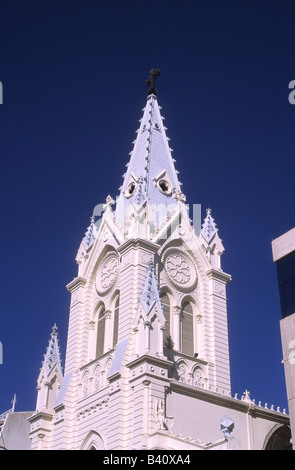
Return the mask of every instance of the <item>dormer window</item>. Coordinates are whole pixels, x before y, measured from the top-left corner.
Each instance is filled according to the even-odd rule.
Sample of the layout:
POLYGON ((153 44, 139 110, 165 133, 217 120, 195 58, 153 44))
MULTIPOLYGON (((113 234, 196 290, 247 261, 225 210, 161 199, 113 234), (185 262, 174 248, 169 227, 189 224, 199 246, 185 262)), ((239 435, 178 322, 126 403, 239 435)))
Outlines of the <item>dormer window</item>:
POLYGON ((128 195, 130 196, 134 193, 136 185, 135 186, 135 182, 131 182, 128 186, 127 191, 128 195))
POLYGON ((168 175, 166 170, 164 170, 153 180, 154 184, 158 189, 161 193, 167 196, 171 196, 174 188, 173 187, 172 183, 168 175))
POLYGON ((166 180, 162 179, 161 179, 158 184, 159 187, 162 192, 166 194, 169 193, 171 193, 168 182, 166 180))
POLYGON ((138 184, 138 178, 132 173, 131 173, 128 180, 125 191, 124 190, 124 195, 127 199, 131 198, 134 194, 136 190, 136 188, 138 184))

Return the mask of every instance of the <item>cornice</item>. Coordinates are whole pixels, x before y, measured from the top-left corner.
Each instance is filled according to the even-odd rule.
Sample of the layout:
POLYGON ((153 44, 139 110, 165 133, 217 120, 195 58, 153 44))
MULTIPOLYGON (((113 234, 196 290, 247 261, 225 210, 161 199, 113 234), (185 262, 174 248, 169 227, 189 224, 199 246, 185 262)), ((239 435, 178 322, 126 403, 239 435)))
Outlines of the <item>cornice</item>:
POLYGON ((258 417, 271 420, 282 423, 289 424, 289 416, 278 411, 267 409, 246 400, 241 400, 228 396, 223 395, 186 384, 185 384, 174 379, 170 379, 170 390, 189 396, 215 404, 237 410, 242 412, 247 413, 253 417, 258 417))
MULTIPOLYGON (((53 413, 50 413, 42 411, 38 411, 28 418, 28 421, 31 423, 33 423, 38 420, 42 419, 46 421, 51 421, 53 416, 53 413)), ((40 429, 39 427, 38 429, 40 429)))
POLYGON ((127 251, 131 248, 137 248, 135 249, 142 248, 142 247, 154 252, 155 253, 159 250, 160 246, 160 245, 157 244, 148 240, 140 238, 130 238, 117 248, 117 251, 122 254, 127 251))
POLYGON ((132 368, 136 366, 137 366, 143 362, 164 368, 172 367, 173 363, 173 362, 166 359, 162 359, 158 357, 147 355, 143 355, 129 362, 126 366, 131 369, 132 368))
POLYGON ((76 289, 80 287, 84 287, 86 285, 87 279, 82 277, 77 277, 73 279, 66 287, 68 291, 72 292, 76 289))
POLYGON ((209 279, 215 279, 225 282, 226 284, 230 282, 232 279, 231 275, 228 274, 222 271, 211 268, 210 269, 206 271, 206 274, 209 279))

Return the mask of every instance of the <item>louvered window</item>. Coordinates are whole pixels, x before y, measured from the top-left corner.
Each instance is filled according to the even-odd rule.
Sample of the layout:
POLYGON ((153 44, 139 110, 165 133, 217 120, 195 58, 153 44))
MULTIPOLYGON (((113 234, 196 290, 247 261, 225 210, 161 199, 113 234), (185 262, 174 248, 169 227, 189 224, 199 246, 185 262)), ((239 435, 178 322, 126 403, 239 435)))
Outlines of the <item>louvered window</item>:
POLYGON ((194 343, 193 336, 194 338, 193 327, 193 310, 190 302, 186 302, 183 306, 181 320, 181 348, 183 353, 188 355, 193 356, 194 352, 194 343))
POLYGON ((115 347, 118 341, 118 332, 119 314, 119 295, 116 299, 114 311, 114 315, 113 336, 113 347, 115 347))
POLYGON ((104 347, 105 327, 105 308, 101 307, 98 318, 97 327, 97 342, 96 357, 99 357, 103 355, 104 351, 104 347))
POLYGON ((171 326, 170 319, 170 301, 168 295, 164 293, 161 296, 163 311, 166 320, 165 324, 164 337, 164 347, 171 347, 171 329, 170 324, 171 326))

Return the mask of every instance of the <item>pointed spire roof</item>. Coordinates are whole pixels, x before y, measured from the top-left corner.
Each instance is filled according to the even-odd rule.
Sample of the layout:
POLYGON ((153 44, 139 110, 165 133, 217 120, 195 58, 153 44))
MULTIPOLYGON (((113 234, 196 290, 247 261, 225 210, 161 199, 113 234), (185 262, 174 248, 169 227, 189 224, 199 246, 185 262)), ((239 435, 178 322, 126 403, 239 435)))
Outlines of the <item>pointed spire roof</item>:
POLYGON ((218 230, 214 221, 214 220, 211 215, 211 209, 208 208, 206 212, 207 212, 206 219, 205 217, 204 222, 202 226, 201 233, 207 242, 209 244, 213 237, 217 232, 218 230))
POLYGON ((54 325, 51 334, 48 347, 47 348, 46 354, 44 356, 44 361, 43 363, 45 371, 47 375, 48 376, 51 371, 56 364, 61 368, 61 360, 58 342, 57 333, 57 327, 55 323, 54 325))
POLYGON ((162 310, 160 297, 156 280, 154 268, 154 264, 151 260, 148 267, 148 273, 147 277, 141 297, 140 302, 147 316, 150 312, 156 302, 160 302, 159 303, 162 310))
POLYGON ((90 224, 87 229, 84 237, 82 240, 84 246, 86 250, 90 248, 94 242, 96 238, 97 232, 97 228, 95 224, 95 218, 93 214, 90 219, 90 224))
POLYGON ((140 205, 147 201, 149 205, 158 205, 171 206, 176 205, 178 200, 181 200, 181 184, 178 179, 177 172, 174 165, 175 161, 171 154, 172 150, 169 145, 168 139, 156 95, 152 92, 154 90, 154 82, 151 83, 148 81, 151 86, 140 124, 128 164, 126 173, 123 175, 124 179, 120 194, 117 202, 116 217, 122 221, 128 212, 128 208, 133 205, 140 205))

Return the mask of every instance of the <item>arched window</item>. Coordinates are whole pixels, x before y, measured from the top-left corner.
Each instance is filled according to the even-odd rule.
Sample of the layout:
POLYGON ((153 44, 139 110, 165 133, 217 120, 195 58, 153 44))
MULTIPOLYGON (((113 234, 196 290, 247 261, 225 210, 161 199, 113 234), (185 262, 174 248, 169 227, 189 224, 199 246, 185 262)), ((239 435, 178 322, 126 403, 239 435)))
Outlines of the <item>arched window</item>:
POLYGON ((161 296, 163 311, 165 317, 166 323, 165 321, 164 339, 163 337, 164 343, 164 347, 171 347, 171 331, 170 310, 170 302, 169 297, 166 293, 162 293, 161 296))
POLYGON ((104 305, 102 305, 99 311, 97 325, 97 335, 96 352, 96 356, 97 358, 103 355, 104 353, 105 330, 105 309, 104 305))
POLYGON ((101 372, 101 368, 100 364, 96 367, 94 375, 94 390, 97 391, 101 388, 101 379, 102 381, 101 372))
POLYGON ((82 397, 86 397, 89 393, 89 373, 87 370, 84 374, 82 381, 82 397))
POLYGON ((104 447, 104 442, 100 434, 99 434, 95 431, 90 431, 87 435, 82 443, 81 448, 83 450, 104 450, 105 446, 104 447))
POLYGON ((187 301, 183 304, 181 320, 181 349, 183 353, 192 356, 194 355, 194 334, 193 315, 193 311, 191 303, 187 301))
POLYGON ((113 347, 115 347, 118 341, 118 333, 119 315, 119 295, 118 295, 115 302, 114 312, 114 316, 113 335, 113 347))
POLYGON ((291 437, 291 432, 289 426, 284 425, 276 429, 271 435, 268 439, 267 443, 265 447, 265 450, 292 450, 291 437))

